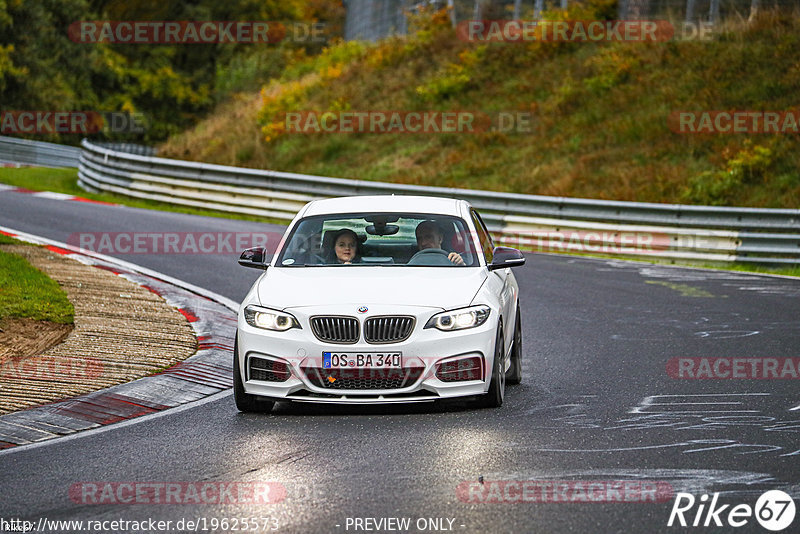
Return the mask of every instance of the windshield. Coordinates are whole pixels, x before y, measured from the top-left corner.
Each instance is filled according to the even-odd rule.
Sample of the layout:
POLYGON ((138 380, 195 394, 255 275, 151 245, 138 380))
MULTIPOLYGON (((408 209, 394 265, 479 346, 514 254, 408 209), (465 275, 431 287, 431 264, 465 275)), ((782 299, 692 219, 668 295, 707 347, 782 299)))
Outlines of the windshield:
POLYGON ((468 227, 462 219, 457 217, 428 214, 394 213, 362 213, 358 214, 334 214, 304 218, 296 225, 279 254, 276 265, 281 267, 328 266, 393 266, 466 267, 479 265, 468 227))

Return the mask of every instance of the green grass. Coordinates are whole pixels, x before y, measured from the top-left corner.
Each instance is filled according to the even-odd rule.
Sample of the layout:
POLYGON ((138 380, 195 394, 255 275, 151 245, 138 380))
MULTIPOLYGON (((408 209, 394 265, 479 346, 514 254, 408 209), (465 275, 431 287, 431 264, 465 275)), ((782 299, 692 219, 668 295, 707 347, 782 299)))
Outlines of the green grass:
POLYGON ((774 268, 760 265, 738 264, 727 265, 725 266, 705 264, 698 265, 698 267, 721 270, 737 271, 766 274, 781 275, 785 276, 800 277, 800 267, 782 267, 774 268))
POLYGON ((139 208, 222 218, 232 218, 244 220, 282 224, 287 224, 282 220, 243 214, 230 214, 218 211, 178 206, 156 201, 144 199, 138 199, 121 195, 108 193, 90 193, 79 187, 77 183, 77 169, 72 168, 62 169, 39 167, 24 167, 22 168, 0 168, 0 183, 28 189, 34 191, 48 191, 78 196, 88 199, 139 208))
POLYGON ((84 191, 77 186, 77 169, 68 169, 37 167, 22 167, 20 168, 0 168, 0 183, 21 187, 35 191, 48 191, 85 196, 84 191))
MULTIPOLYGON (((64 324, 72 324, 74 319, 74 310, 65 293, 56 282, 39 270, 33 267, 22 257, 8 252, 0 251, 0 319, 8 317, 13 318, 30 318, 36 320, 44 320, 64 324)), ((0 243, 20 243, 5 236, 0 236, 0 243)))

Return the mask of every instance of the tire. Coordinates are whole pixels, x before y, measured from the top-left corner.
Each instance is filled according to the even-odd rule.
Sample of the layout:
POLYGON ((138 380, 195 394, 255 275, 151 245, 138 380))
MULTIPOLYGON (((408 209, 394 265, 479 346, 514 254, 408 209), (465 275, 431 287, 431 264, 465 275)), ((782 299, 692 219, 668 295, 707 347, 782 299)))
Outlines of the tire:
POLYGON ((239 411, 247 413, 265 413, 271 411, 275 403, 274 401, 266 400, 254 395, 247 394, 244 389, 238 355, 238 333, 235 342, 233 354, 234 364, 233 363, 234 385, 234 397, 236 406, 239 411))
POLYGON ((506 384, 516 385, 521 383, 522 379, 522 333, 519 306, 519 302, 517 306, 516 319, 512 349, 510 360, 510 367, 506 374, 506 384))
POLYGON ((479 398, 479 406, 486 408, 496 408, 502 406, 505 393, 505 373, 501 372, 504 353, 504 349, 502 329, 498 329, 495 345, 495 352, 490 385, 488 392, 479 398))

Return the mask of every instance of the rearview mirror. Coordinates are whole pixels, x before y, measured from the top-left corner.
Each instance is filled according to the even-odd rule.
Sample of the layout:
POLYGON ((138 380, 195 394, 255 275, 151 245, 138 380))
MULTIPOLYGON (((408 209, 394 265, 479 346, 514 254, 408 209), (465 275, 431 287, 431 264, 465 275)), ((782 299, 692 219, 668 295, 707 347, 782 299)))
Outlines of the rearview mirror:
POLYGON ((238 261, 239 264, 245 267, 256 268, 266 270, 268 265, 265 262, 265 247, 255 247, 247 249, 242 252, 238 261))
POLYGON ((400 228, 398 225, 388 224, 384 224, 376 223, 372 225, 368 225, 365 229, 366 232, 371 235, 375 235, 384 236, 397 234, 400 228))
POLYGON ((494 248, 493 253, 493 262, 487 266, 489 270, 520 266, 524 264, 526 260, 522 253, 518 250, 513 248, 499 246, 494 248))

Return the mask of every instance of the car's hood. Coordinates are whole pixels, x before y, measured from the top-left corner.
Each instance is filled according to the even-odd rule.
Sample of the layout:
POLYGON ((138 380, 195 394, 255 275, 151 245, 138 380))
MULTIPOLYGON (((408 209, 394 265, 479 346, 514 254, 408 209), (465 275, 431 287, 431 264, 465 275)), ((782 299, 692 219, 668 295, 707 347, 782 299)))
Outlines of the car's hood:
POLYGON ((486 278, 485 270, 479 268, 393 267, 375 267, 344 266, 340 267, 269 268, 258 284, 258 294, 261 305, 279 309, 309 306, 326 306, 338 304, 353 304, 358 305, 381 304, 434 307, 448 309, 469 305, 486 278))

